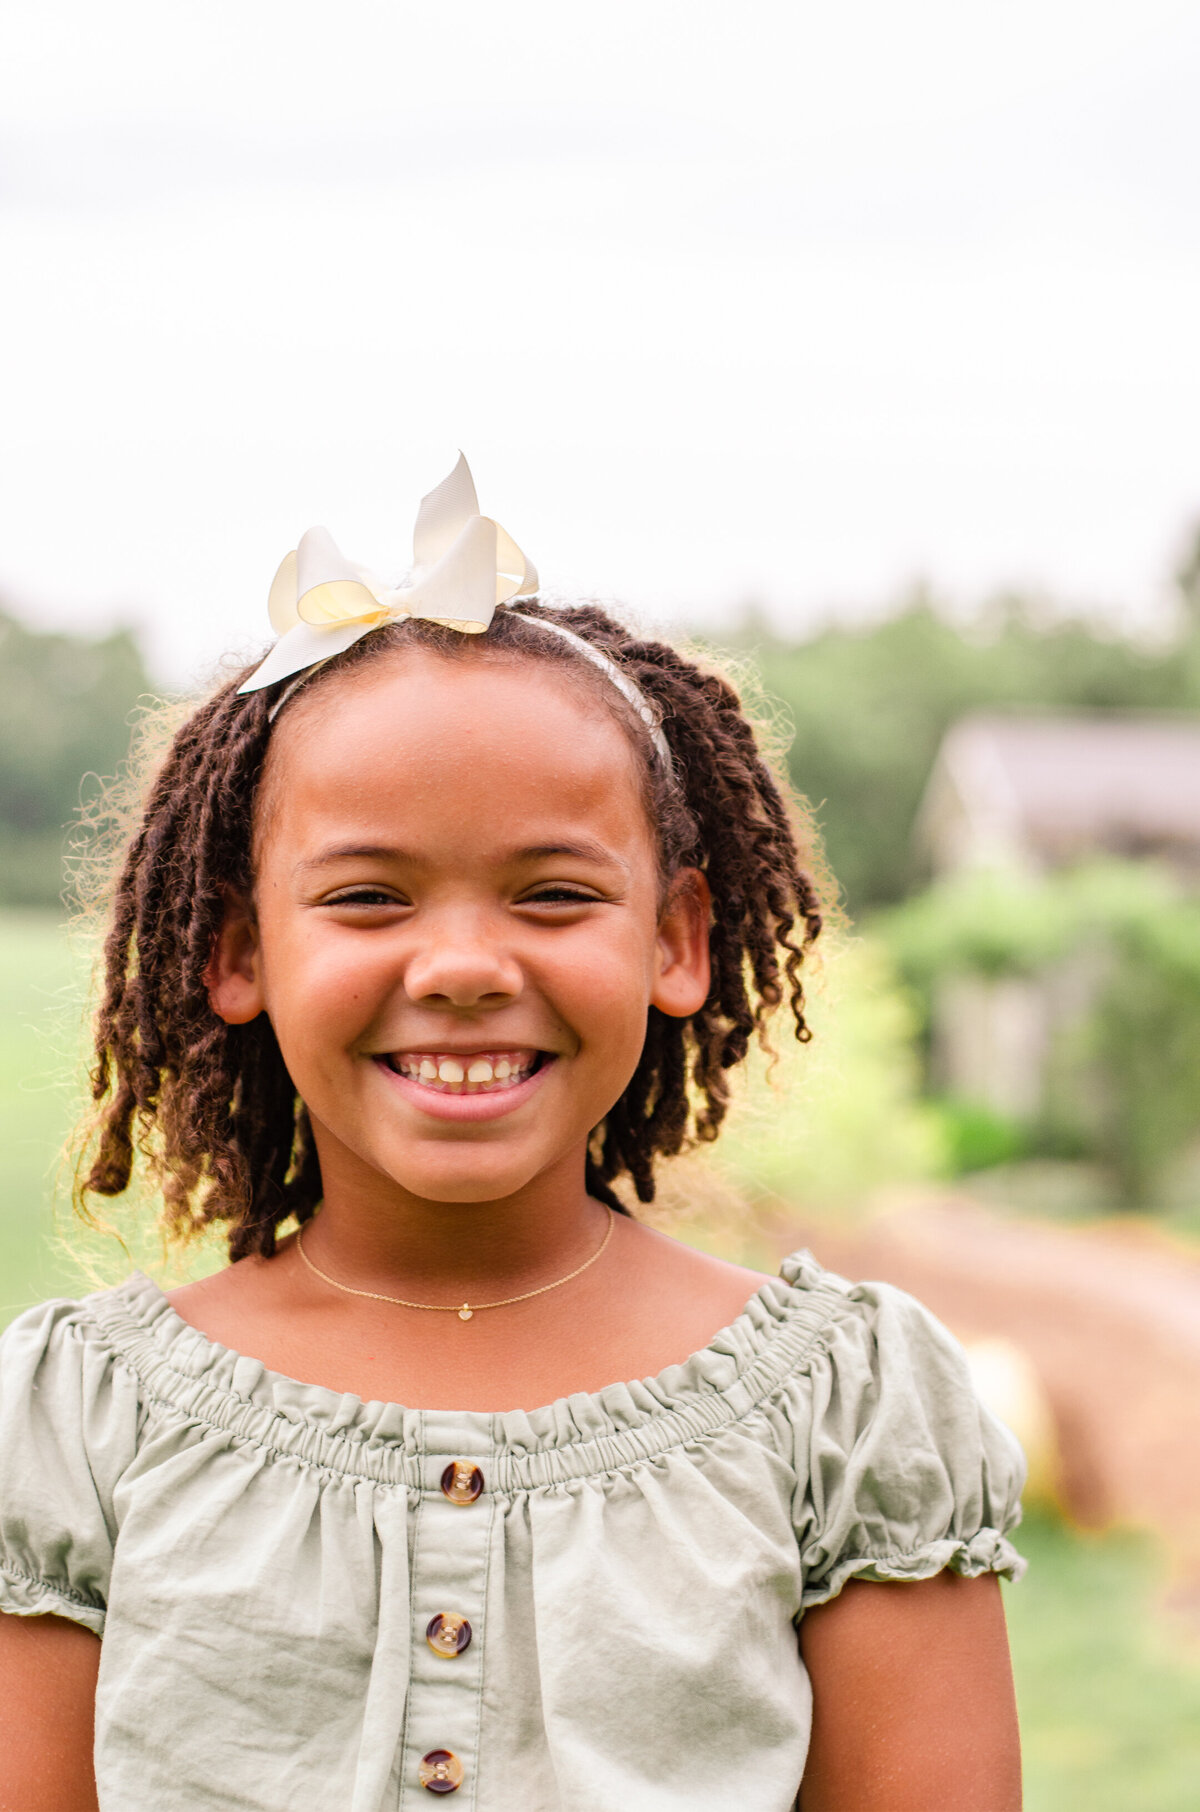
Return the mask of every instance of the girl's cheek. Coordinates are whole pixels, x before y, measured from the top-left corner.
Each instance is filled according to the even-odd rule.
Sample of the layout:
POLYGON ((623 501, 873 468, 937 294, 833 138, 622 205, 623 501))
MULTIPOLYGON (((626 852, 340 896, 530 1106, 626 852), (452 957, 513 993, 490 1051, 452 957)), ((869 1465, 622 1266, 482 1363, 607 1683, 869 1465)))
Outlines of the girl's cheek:
POLYGON ((339 1028, 361 1029, 361 1022, 378 1008, 379 1000, 389 998, 394 979, 383 966, 346 951, 316 948, 306 940, 293 944, 280 943, 268 948, 265 970, 268 1013, 282 1036, 292 1028, 311 1039, 321 1026, 333 1031, 339 1028))

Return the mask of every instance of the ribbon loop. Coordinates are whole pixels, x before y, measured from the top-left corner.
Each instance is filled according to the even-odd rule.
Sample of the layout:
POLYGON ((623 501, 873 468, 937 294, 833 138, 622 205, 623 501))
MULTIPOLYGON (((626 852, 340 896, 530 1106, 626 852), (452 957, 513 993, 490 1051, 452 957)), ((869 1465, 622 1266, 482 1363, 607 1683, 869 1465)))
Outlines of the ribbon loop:
POLYGON ((423 497, 419 506, 413 536, 413 574, 432 568, 453 545, 464 523, 481 514, 476 491, 465 457, 460 453, 457 463, 449 475, 423 497))

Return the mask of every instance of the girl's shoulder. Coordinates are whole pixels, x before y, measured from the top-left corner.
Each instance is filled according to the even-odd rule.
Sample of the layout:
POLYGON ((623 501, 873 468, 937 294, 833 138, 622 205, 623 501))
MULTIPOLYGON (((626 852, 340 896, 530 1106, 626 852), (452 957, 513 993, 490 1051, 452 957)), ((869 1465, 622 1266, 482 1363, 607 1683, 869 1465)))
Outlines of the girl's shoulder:
POLYGON ((801 1250, 784 1261, 780 1274, 801 1300, 821 1301, 821 1313, 804 1361, 805 1388, 793 1394, 796 1474, 802 1483, 794 1518, 805 1574, 804 1609, 834 1598, 850 1578, 883 1581, 925 1579, 946 1568, 968 1577, 991 1571, 1019 1579, 1026 1564, 1007 1537, 1020 1521, 1026 1462, 1018 1440, 978 1397, 964 1349, 954 1335, 915 1297, 886 1281, 851 1281, 821 1267, 811 1253, 801 1250))
POLYGON ((144 1397, 135 1373, 120 1362, 119 1348, 104 1326, 105 1309, 120 1308, 121 1290, 76 1300, 54 1299, 23 1312, 0 1334, 0 1609, 24 1615, 52 1611, 102 1634, 117 1515, 114 1499, 117 1486, 137 1455, 144 1397))
POLYGON ((0 1334, 0 1412, 10 1411, 15 1404, 29 1400, 42 1409, 70 1405, 80 1410, 104 1392, 123 1389, 113 1370, 119 1360, 119 1344, 114 1331, 123 1322, 151 1323, 154 1300, 166 1301, 148 1279, 136 1272, 121 1284, 76 1298, 52 1298, 29 1307, 17 1314, 0 1334))

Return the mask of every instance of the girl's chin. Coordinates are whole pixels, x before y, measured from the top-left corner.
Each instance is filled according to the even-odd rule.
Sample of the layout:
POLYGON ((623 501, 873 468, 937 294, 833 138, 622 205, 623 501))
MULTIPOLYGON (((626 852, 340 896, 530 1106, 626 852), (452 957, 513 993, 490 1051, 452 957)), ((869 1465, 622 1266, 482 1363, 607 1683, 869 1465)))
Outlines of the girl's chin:
POLYGON ((384 1058, 374 1059, 375 1066, 387 1085, 394 1089, 402 1099, 431 1120, 462 1124, 470 1124, 500 1119, 522 1108, 538 1093, 557 1062, 557 1058, 548 1054, 543 1056, 537 1069, 522 1081, 473 1093, 454 1093, 436 1089, 396 1072, 384 1058))

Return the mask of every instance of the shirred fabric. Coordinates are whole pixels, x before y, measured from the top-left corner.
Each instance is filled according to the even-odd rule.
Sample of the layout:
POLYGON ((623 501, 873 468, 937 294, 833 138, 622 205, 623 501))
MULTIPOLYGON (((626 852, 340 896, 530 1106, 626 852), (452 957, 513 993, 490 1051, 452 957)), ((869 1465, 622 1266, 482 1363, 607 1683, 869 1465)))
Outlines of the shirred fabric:
POLYGON ((812 1700, 795 1633, 804 1610, 835 1595, 849 1577, 908 1581, 951 1569, 1019 1577, 1025 1566, 1006 1536, 1018 1521, 1024 1462, 1016 1441, 975 1399, 961 1348, 915 1300, 885 1284, 850 1284, 797 1253, 705 1349, 655 1377, 510 1413, 412 1411, 285 1379, 199 1335, 140 1274, 113 1291, 28 1311, 0 1338, 0 1611, 63 1614, 102 1634, 95 1764, 101 1812, 385 1812, 429 1804, 416 1770, 426 1751, 449 1748, 464 1765, 459 1812, 743 1812, 789 1812, 804 1770, 812 1700), (455 1660, 435 1656, 424 1638, 429 1619, 447 1611, 468 1617, 473 1639, 455 1660), (471 1505, 451 1504, 439 1482, 454 1459, 479 1467, 484 1489, 471 1505))

